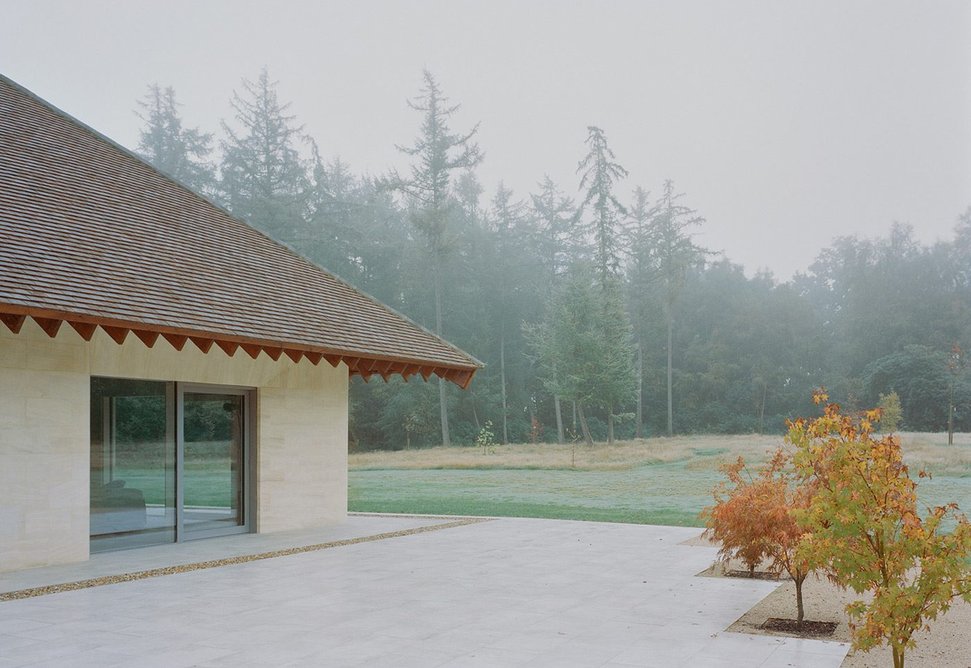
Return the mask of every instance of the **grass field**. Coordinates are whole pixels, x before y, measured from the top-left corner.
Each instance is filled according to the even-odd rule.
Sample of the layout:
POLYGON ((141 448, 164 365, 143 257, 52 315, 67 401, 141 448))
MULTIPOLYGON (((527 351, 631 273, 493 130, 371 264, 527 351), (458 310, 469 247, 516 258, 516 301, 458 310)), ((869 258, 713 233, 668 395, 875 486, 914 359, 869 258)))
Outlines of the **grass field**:
MULTIPOLYGON (((561 446, 552 444, 495 446, 490 448, 460 447, 350 454, 349 507, 351 511, 541 517, 690 526, 702 526, 697 514, 711 502, 711 489, 723 478, 718 466, 741 455, 752 462, 763 461, 767 452, 783 444, 780 436, 692 436, 625 441, 612 446, 561 446)), ((901 434, 905 457, 914 472, 925 467, 934 477, 920 482, 921 499, 931 506, 956 500, 966 512, 971 510, 971 434, 957 435, 955 446, 947 447, 945 434, 901 434)))

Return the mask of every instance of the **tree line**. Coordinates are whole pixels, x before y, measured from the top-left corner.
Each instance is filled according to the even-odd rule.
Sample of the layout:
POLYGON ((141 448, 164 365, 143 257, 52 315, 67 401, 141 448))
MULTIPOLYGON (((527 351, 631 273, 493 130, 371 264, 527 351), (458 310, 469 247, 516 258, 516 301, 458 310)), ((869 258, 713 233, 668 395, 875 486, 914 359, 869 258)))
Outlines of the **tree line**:
POLYGON ((697 244, 692 234, 706 221, 671 179, 659 185, 656 194, 630 182, 603 129, 592 125, 577 137, 576 183, 560 184, 542 176, 532 193, 516 194, 500 182, 494 193, 485 193, 475 171, 485 155, 476 142, 476 127, 456 131, 450 124, 456 109, 429 71, 410 107, 416 112, 416 137, 394 148, 411 163, 406 173, 358 175, 338 157, 324 158, 264 69, 254 81, 244 80, 231 99, 234 118, 222 121, 220 136, 183 125, 174 89, 150 85, 137 110, 144 123, 136 151, 155 166, 317 263, 476 356, 485 364, 466 393, 441 383, 352 382, 350 440, 356 449, 413 447, 441 443, 471 443, 490 433, 503 442, 597 440, 695 432, 783 432, 786 418, 809 413, 813 388, 824 386, 849 409, 870 407, 894 393, 902 409, 901 429, 971 431, 971 378, 965 352, 971 350, 971 207, 957 218, 952 239, 921 245, 908 225, 893 223, 882 238, 839 237, 821 250, 809 269, 782 283, 766 272, 747 278, 743 268, 697 244))

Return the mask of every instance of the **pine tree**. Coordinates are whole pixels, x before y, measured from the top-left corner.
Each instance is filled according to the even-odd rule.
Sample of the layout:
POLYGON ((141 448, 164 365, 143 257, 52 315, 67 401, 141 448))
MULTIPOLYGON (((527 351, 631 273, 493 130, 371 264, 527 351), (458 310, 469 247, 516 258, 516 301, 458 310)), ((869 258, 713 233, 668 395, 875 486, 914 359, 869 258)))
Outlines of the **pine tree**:
POLYGON ((358 180, 350 171, 348 165, 338 157, 326 164, 322 160, 315 142, 311 143, 311 180, 308 192, 308 224, 304 237, 296 243, 312 259, 328 269, 356 285, 360 285, 368 278, 364 275, 366 246, 370 243, 361 217, 363 205, 358 180))
POLYGON ((632 204, 630 208, 626 233, 627 268, 630 309, 632 315, 634 336, 636 384, 635 438, 642 438, 643 432, 644 341, 648 324, 652 321, 656 302, 652 299, 651 286, 657 278, 657 272, 653 262, 655 250, 651 224, 657 212, 656 207, 650 201, 649 192, 638 186, 634 191, 632 204))
POLYGON ((613 442, 615 410, 628 401, 633 387, 633 369, 630 321, 623 303, 621 275, 622 222, 627 212, 614 193, 615 184, 627 176, 627 171, 617 162, 614 154, 607 144, 605 133, 597 126, 588 126, 588 154, 579 163, 577 171, 582 173, 579 190, 586 192, 580 207, 580 216, 589 208, 592 215, 590 229, 594 247, 593 262, 599 288, 601 338, 604 369, 610 368, 613 377, 602 375, 598 402, 607 412, 608 442, 613 442))
POLYGON ((223 154, 221 192, 227 206, 234 214, 282 241, 292 242, 302 236, 310 191, 307 165, 297 149, 297 143, 304 140, 301 126, 295 125, 295 117, 286 113, 290 105, 278 102, 277 82, 272 82, 265 67, 255 82, 242 80, 243 92, 234 92, 231 102, 239 128, 235 131, 226 121, 222 123, 225 138, 221 143, 223 154))
MULTIPOLYGON (((540 259, 541 269, 545 276, 543 292, 544 299, 548 302, 552 299, 554 287, 571 262, 579 258, 577 232, 577 211, 572 199, 562 194, 548 175, 540 184, 540 192, 531 196, 534 231, 533 237, 530 241, 540 259)), ((565 443, 565 434, 561 403, 562 397, 554 393, 553 397, 555 418, 557 429, 557 443, 565 443)))
POLYGON ((649 231, 650 243, 653 247, 653 269, 663 308, 667 329, 667 436, 673 435, 673 336, 675 307, 680 296, 688 270, 703 260, 706 251, 695 244, 687 230, 704 222, 704 218, 695 211, 677 202, 683 194, 675 194, 673 181, 667 180, 664 185, 663 193, 655 208, 649 231))
POLYGON ((522 225, 523 211, 522 203, 513 200, 513 193, 500 182, 493 200, 491 216, 496 258, 493 268, 496 274, 495 290, 497 294, 492 296, 498 300, 496 319, 498 326, 502 440, 503 445, 509 442, 508 417, 507 346, 508 339, 514 332, 508 331, 507 322, 517 309, 512 303, 512 293, 516 289, 515 276, 521 268, 513 266, 521 250, 520 229, 522 225))
MULTIPOLYGON (((425 241, 431 262, 435 302, 435 333, 443 335, 443 270, 445 261, 454 248, 454 241, 449 228, 454 200, 451 184, 451 174, 457 170, 471 170, 484 158, 473 138, 477 131, 478 125, 466 134, 453 133, 448 126, 449 119, 458 109, 460 105, 449 105, 432 74, 428 70, 423 71, 424 85, 418 97, 408 102, 409 106, 423 115, 421 128, 413 146, 397 148, 414 159, 409 179, 393 174, 390 179, 391 185, 405 192, 409 200, 412 224, 425 241)), ((443 445, 450 445, 445 381, 440 379, 439 390, 442 439, 443 445)))
POLYGON ((586 192, 579 208, 581 216, 588 208, 592 210, 591 232, 594 245, 594 263, 602 290, 606 290, 610 278, 618 275, 620 268, 620 226, 627 210, 615 196, 613 190, 616 183, 627 176, 627 172, 615 159, 615 155, 608 145, 603 130, 595 126, 589 126, 587 142, 590 151, 578 165, 577 172, 582 172, 579 189, 586 192))
POLYGON ((554 395, 576 402, 583 437, 590 446, 593 442, 588 423, 588 408, 606 409, 608 417, 608 443, 614 441, 610 422, 613 408, 630 398, 633 391, 633 380, 629 322, 620 289, 610 289, 606 300, 601 292, 597 271, 583 262, 572 266, 555 292, 542 323, 527 327, 526 332, 532 349, 542 368, 545 386, 554 395))
POLYGON ((138 101, 139 110, 135 113, 146 123, 141 131, 136 153, 157 168, 199 193, 208 196, 212 194, 215 181, 213 166, 208 162, 212 143, 212 135, 195 128, 183 128, 173 87, 162 88, 155 83, 150 85, 143 99, 138 101))

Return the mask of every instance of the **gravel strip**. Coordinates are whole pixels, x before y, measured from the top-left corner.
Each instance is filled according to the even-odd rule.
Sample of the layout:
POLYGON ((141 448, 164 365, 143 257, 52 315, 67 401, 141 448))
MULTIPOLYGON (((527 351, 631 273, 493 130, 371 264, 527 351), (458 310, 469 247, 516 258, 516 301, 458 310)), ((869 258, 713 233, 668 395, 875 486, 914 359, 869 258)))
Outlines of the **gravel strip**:
POLYGON ((283 549, 260 553, 158 568, 53 585, 25 589, 0 593, 0 602, 23 599, 88 588, 213 568, 315 551, 436 531, 489 521, 489 518, 469 518, 456 521, 335 541, 283 549))

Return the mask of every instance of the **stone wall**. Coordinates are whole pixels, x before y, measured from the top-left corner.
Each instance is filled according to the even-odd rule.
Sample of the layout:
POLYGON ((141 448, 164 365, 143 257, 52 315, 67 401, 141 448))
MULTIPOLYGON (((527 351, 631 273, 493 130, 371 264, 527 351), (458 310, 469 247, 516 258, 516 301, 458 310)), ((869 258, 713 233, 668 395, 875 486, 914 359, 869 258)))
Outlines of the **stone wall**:
POLYGON ((186 382, 254 388, 256 410, 254 528, 261 532, 310 527, 344 520, 346 516, 347 488, 347 369, 342 365, 335 369, 325 362, 315 367, 305 359, 296 365, 284 355, 276 363, 263 354, 255 361, 239 349, 232 358, 215 346, 205 355, 189 342, 180 353, 160 338, 151 350, 132 335, 120 346, 99 329, 88 343, 66 324, 52 340, 29 318, 17 336, 0 326, 0 572, 87 559, 89 553, 90 376, 105 376, 186 382))

